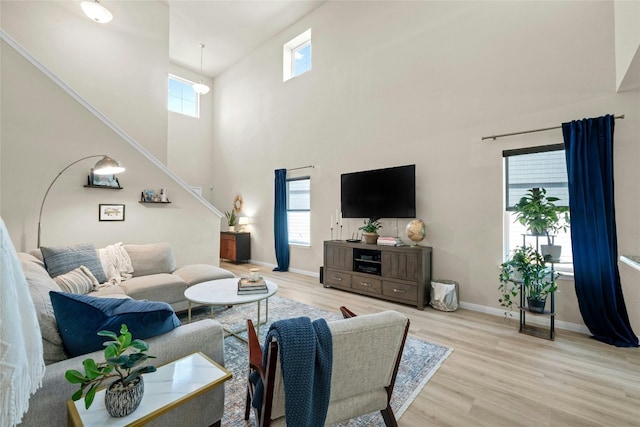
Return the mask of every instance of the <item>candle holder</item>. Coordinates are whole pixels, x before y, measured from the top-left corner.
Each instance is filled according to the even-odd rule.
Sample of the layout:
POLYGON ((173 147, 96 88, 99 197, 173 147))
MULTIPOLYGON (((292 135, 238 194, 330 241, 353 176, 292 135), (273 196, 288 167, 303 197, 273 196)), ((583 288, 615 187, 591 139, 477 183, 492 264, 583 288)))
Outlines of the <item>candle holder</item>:
POLYGON ((335 240, 333 238, 333 227, 330 228, 331 232, 331 240, 335 240))

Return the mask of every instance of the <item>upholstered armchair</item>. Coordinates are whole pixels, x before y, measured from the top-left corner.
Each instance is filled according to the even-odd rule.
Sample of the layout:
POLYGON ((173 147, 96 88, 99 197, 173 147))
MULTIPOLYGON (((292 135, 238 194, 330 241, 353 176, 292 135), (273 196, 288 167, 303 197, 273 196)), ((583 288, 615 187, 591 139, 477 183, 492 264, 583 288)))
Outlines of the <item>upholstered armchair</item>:
MULTIPOLYGON (((390 406, 391 397, 409 326, 409 320, 403 315, 394 311, 387 311, 374 314, 358 316, 342 306, 342 312, 346 319, 327 322, 332 338, 333 362, 330 385, 330 394, 325 426, 374 412, 380 411, 387 426, 397 426, 397 422, 390 406)), ((263 368, 263 351, 254 330, 252 321, 248 319, 250 376, 258 374, 264 386, 262 393, 262 405, 254 410, 257 427, 286 426, 285 397, 280 360, 278 342, 272 339, 267 348, 266 364, 263 368)), ((251 404, 255 391, 255 382, 248 381, 245 419, 249 419, 251 404)))

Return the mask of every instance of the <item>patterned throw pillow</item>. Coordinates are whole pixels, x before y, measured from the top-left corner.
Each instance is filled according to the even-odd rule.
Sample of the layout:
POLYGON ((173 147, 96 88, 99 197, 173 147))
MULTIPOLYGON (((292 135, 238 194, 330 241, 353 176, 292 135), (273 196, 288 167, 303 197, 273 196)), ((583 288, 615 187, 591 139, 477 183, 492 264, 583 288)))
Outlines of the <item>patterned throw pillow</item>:
POLYGON ((47 271, 49 272, 50 276, 54 278, 59 275, 67 273, 83 265, 88 268, 100 283, 105 283, 107 279, 102 267, 98 254, 95 248, 92 244, 81 244, 77 245, 60 247, 40 247, 47 271))
POLYGON ((63 291, 76 294, 86 294, 97 288, 100 285, 98 281, 88 268, 83 265, 67 273, 56 276, 53 280, 58 284, 63 291))

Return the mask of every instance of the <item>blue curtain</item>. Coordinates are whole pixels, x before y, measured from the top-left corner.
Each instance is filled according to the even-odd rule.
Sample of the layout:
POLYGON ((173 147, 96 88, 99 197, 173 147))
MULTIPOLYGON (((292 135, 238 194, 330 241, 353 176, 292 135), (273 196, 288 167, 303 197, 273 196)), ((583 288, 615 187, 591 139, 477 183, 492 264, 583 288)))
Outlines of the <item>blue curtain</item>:
POLYGON ((638 339, 631 328, 622 292, 618 267, 617 239, 616 232, 614 197, 613 139, 615 118, 611 115, 602 117, 569 122, 562 125, 567 165, 571 222, 571 236, 574 264, 575 286, 581 313, 585 324, 597 340, 620 347, 638 347, 638 339))
POLYGON ((275 172, 275 192, 274 215, 274 232, 275 250, 277 266, 273 271, 288 271, 290 254, 289 253, 288 233, 287 212, 286 177, 286 169, 277 169, 275 172))

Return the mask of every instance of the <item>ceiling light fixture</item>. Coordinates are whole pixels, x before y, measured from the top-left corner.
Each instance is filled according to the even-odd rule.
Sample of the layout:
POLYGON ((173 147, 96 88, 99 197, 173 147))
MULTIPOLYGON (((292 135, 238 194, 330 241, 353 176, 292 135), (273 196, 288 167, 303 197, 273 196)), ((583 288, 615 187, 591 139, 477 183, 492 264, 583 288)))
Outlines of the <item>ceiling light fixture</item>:
POLYGON ((93 1, 85 1, 81 2, 81 7, 84 13, 91 19, 99 23, 106 23, 110 22, 114 18, 110 11, 100 4, 98 0, 93 1))
MULTIPOLYGON (((210 90, 209 86, 203 83, 202 79, 201 78, 199 83, 196 83, 192 86, 194 90, 197 94, 202 95, 207 94, 210 90)), ((200 43, 201 53, 200 74, 203 75, 202 66, 203 50, 205 46, 204 44, 200 43)))

